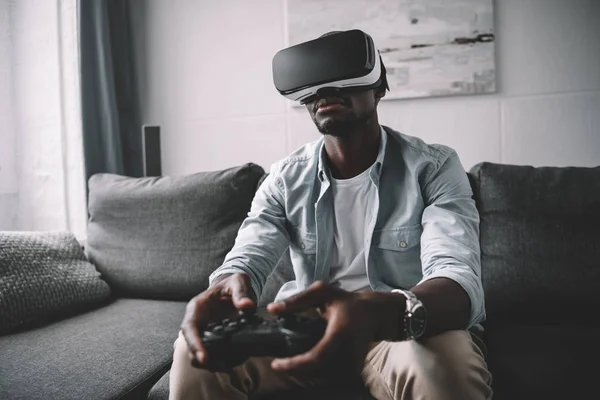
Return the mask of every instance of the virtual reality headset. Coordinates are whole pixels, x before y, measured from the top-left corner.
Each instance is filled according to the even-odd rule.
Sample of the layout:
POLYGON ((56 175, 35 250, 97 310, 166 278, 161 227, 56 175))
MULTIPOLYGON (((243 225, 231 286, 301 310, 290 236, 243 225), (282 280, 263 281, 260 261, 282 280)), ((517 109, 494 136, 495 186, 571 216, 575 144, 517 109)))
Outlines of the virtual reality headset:
POLYGON ((365 90, 379 87, 385 79, 385 67, 371 37, 360 30, 350 30, 331 34, 281 50, 274 55, 272 63, 274 85, 280 94, 293 101, 299 101, 304 104, 314 100, 330 90, 365 90))

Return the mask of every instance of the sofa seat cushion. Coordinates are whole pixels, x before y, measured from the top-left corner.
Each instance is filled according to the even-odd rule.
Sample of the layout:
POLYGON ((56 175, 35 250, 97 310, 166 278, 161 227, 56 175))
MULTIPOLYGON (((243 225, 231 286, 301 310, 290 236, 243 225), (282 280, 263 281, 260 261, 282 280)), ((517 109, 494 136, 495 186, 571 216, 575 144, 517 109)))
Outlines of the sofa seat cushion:
POLYGON ((169 400, 169 376, 170 370, 162 376, 156 384, 152 387, 147 396, 147 400, 169 400))
POLYGON ((485 336, 488 352, 487 361, 493 380, 494 400, 535 399, 576 399, 593 398, 597 390, 597 364, 600 357, 600 328, 580 328, 565 326, 524 326, 487 329, 485 336))
POLYGON ((185 176, 173 176, 134 178, 111 174, 96 174, 89 179, 89 210, 90 216, 86 249, 90 259, 113 289, 122 297, 131 297, 170 300, 188 300, 207 288, 209 275, 219 266, 234 244, 238 229, 247 215, 259 181, 264 174, 264 170, 256 164, 246 164, 224 170, 198 173, 185 176))
POLYGON ((0 399, 26 400, 47 399, 75 400, 114 399, 135 399, 144 398, 149 389, 169 368, 172 361, 173 346, 184 314, 186 302, 176 302, 130 299, 119 299, 99 309, 37 329, 0 337, 0 399))
POLYGON ((590 326, 596 321, 588 317, 600 307, 600 293, 597 289, 600 282, 600 230, 598 226, 600 219, 600 168, 570 167, 535 167, 480 163, 470 171, 475 198, 481 219, 480 228, 482 275, 488 320, 495 324, 525 324, 590 326))
POLYGON ((86 258, 83 249, 73 234, 68 232, 0 232, 0 335, 11 333, 30 328, 35 327, 93 309, 109 302, 111 291, 107 283, 101 279, 100 274, 86 258))

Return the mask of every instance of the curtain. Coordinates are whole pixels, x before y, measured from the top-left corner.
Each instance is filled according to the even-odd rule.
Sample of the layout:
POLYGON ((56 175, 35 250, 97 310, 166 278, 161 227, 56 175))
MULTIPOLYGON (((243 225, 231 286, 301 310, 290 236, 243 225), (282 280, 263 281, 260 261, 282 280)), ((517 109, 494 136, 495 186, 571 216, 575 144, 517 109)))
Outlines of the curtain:
POLYGON ((129 2, 118 0, 0 0, 0 230, 65 230, 73 232, 78 238, 85 239, 88 214, 86 210, 86 181, 96 172, 109 172, 133 176, 142 176, 142 141, 134 78, 129 2))
POLYGON ((83 127, 83 135, 86 181, 94 174, 106 172, 136 177, 143 176, 142 136, 134 72, 134 61, 129 1, 117 0, 79 0, 79 34, 81 50, 81 92, 83 127))
POLYGON ((66 230, 84 238, 87 219, 81 129, 81 115, 76 0, 22 0, 18 1, 0 0, 0 230, 66 230))
POLYGON ((12 230, 17 228, 18 191, 18 184, 15 153, 16 147, 16 134, 13 121, 14 117, 12 72, 13 64, 11 55, 12 51, 13 25, 12 7, 8 0, 0 0, 0 230, 12 230))

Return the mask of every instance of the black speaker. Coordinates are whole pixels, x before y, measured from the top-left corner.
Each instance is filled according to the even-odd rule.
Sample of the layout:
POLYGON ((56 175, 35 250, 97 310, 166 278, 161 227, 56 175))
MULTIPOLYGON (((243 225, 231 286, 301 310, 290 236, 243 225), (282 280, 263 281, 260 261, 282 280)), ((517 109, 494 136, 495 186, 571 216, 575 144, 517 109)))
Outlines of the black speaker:
POLYGON ((144 125, 142 128, 143 161, 143 168, 144 176, 162 176, 161 149, 160 126, 152 126, 144 125))

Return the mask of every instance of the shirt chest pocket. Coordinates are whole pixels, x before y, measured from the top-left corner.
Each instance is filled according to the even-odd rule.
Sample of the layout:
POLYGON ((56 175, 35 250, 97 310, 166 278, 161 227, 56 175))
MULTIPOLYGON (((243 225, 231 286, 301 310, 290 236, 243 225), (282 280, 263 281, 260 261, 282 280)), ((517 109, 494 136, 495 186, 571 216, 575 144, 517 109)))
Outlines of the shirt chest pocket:
POLYGON ((375 231, 373 235, 373 245, 371 249, 372 260, 377 270, 379 278, 390 286, 395 287, 409 288, 417 284, 422 277, 421 258, 421 241, 422 227, 420 224, 411 226, 375 231))
POLYGON ((420 251, 420 239, 422 232, 422 227, 419 223, 419 225, 382 230, 376 230, 373 234, 373 245, 377 248, 383 250, 395 251, 401 253, 415 252, 415 250, 420 251))

